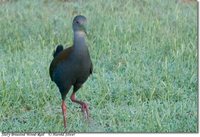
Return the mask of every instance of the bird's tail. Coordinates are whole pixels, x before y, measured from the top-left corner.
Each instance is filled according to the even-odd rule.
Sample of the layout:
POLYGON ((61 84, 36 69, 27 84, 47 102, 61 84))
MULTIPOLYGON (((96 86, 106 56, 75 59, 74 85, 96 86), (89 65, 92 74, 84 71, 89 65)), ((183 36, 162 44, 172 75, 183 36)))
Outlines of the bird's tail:
POLYGON ((57 50, 54 50, 53 55, 54 59, 62 50, 63 52, 63 46, 62 45, 58 45, 56 49, 57 50))

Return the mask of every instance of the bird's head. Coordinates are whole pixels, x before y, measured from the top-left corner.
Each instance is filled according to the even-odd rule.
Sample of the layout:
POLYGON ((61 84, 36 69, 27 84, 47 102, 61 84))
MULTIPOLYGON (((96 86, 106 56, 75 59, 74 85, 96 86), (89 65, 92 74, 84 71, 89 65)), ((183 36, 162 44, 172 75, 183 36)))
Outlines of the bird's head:
POLYGON ((73 21, 73 30, 74 32, 79 31, 84 32, 86 35, 86 27, 87 21, 86 17, 82 16, 83 15, 79 15, 75 17, 73 21))

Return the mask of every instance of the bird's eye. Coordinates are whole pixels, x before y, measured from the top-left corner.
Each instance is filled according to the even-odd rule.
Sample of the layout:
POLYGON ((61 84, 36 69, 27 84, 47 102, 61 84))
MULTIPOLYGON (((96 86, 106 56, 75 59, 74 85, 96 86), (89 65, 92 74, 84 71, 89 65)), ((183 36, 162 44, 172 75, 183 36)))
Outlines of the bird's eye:
POLYGON ((77 22, 76 20, 76 24, 79 24, 78 20, 77 22))

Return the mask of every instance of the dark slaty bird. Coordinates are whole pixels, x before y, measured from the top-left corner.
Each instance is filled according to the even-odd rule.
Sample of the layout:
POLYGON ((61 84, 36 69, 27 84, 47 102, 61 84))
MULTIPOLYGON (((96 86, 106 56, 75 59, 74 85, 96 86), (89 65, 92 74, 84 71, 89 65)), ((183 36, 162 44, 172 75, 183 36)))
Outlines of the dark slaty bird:
POLYGON ((56 49, 53 54, 54 58, 50 65, 49 71, 50 73, 51 80, 55 82, 61 94, 62 100, 62 106, 61 104, 63 115, 64 123, 64 127, 66 127, 66 108, 65 101, 64 103, 67 94, 72 86, 73 86, 73 92, 71 96, 71 101, 81 105, 82 111, 83 111, 86 118, 88 118, 88 108, 87 104, 82 101, 76 100, 75 94, 86 80, 91 73, 92 75, 93 68, 86 42, 86 29, 85 27, 87 22, 86 17, 82 16, 83 15, 79 15, 74 18, 72 26, 73 26, 74 37, 73 42, 73 46, 69 47, 70 48, 63 49, 63 45, 58 45, 56 49))

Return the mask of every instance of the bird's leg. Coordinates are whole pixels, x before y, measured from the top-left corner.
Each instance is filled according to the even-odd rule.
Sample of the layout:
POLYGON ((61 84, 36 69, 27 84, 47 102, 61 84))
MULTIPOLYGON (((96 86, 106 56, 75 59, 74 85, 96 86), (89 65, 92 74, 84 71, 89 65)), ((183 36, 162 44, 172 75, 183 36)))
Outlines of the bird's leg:
POLYGON ((81 101, 77 100, 76 101, 75 92, 73 92, 70 98, 71 98, 71 101, 81 105, 81 108, 83 112, 86 119, 88 119, 88 115, 89 117, 88 112, 88 105, 85 103, 81 101))
POLYGON ((63 116, 64 124, 64 128, 66 128, 66 106, 64 100, 62 100, 62 106, 61 104, 63 116))

